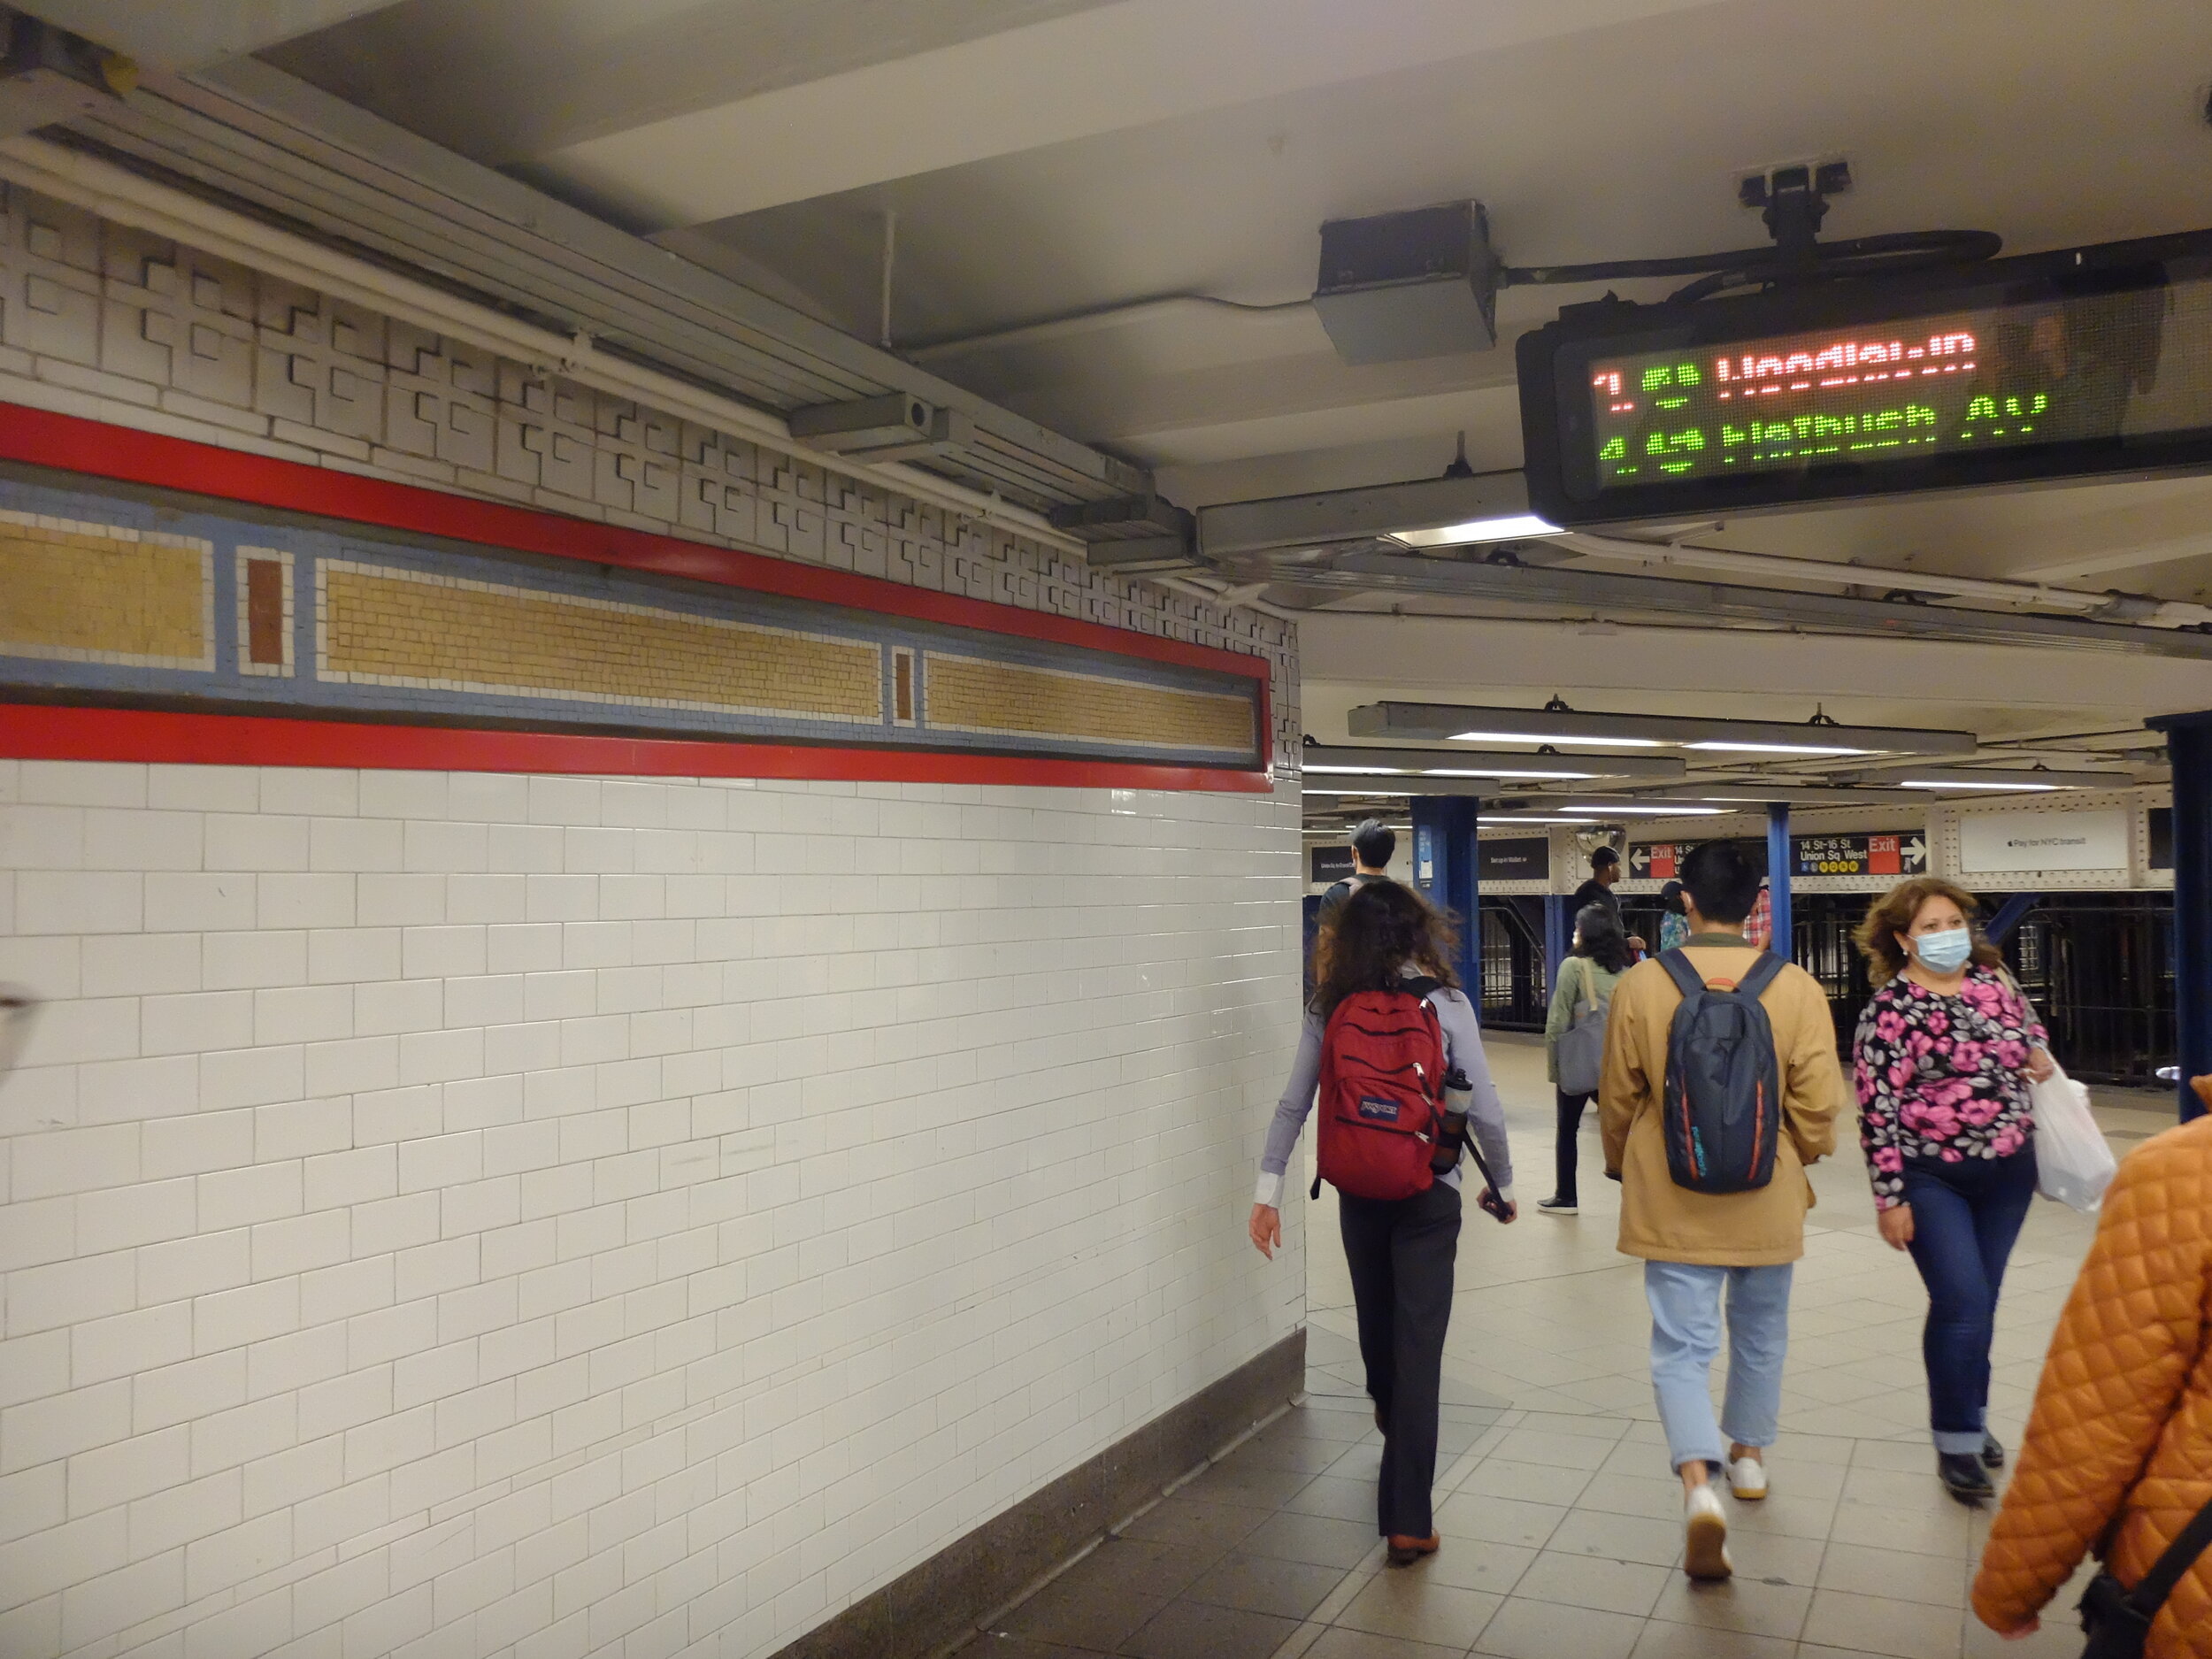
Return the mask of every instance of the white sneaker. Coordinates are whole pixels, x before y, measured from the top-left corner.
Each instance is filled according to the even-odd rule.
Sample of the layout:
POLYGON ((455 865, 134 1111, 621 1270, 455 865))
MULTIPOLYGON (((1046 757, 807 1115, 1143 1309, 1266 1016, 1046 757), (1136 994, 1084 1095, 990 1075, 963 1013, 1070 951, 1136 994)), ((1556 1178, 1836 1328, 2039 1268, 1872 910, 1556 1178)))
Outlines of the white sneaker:
POLYGON ((1718 1496, 1708 1484, 1690 1490, 1686 1505, 1686 1572, 1694 1579, 1714 1581, 1726 1579, 1732 1576, 1732 1563, 1725 1544, 1727 1524, 1718 1496))
POLYGON ((1734 1459, 1730 1465, 1730 1484, 1732 1494, 1739 1500, 1752 1501, 1762 1500, 1768 1495, 1767 1475, 1762 1461, 1755 1457, 1745 1456, 1734 1459))

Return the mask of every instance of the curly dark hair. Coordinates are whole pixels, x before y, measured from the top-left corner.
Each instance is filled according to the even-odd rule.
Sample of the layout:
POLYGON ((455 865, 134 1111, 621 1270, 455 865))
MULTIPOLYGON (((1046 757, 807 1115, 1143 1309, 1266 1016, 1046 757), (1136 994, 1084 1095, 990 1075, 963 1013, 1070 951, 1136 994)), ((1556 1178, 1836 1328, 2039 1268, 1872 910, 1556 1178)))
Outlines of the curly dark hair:
POLYGON ((1870 983, 1878 988, 1901 974, 1908 960, 1898 939, 1908 933, 1922 906, 1932 897, 1944 897, 1956 905, 1972 930, 1971 964, 1987 967, 2001 967, 2003 954, 1983 936, 1979 924, 1980 901, 1970 891, 1940 878, 1925 876, 1908 879, 1871 902, 1863 920, 1854 932, 1853 939, 1865 958, 1870 983))
POLYGON ((1456 987, 1460 982, 1450 964, 1459 934, 1453 918, 1432 906, 1415 889, 1395 881, 1375 881, 1353 892, 1317 944, 1312 1011, 1325 1021, 1346 998, 1363 991, 1396 989, 1403 968, 1409 964, 1445 986, 1456 987))
POLYGON ((1624 972, 1634 962, 1619 916, 1607 904, 1593 902, 1578 912, 1574 919, 1575 954, 1592 959, 1601 970, 1615 973, 1624 972))

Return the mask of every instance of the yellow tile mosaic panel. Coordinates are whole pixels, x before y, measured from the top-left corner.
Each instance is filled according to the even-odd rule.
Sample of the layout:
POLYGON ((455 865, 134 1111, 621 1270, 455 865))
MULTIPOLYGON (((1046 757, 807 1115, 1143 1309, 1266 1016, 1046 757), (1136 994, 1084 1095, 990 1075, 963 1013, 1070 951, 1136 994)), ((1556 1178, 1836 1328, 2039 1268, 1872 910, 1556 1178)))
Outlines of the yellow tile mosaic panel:
POLYGON ((0 513, 0 654, 50 659, 201 670, 213 669, 212 546, 204 540, 11 512, 0 513))
POLYGON ((1246 757, 1255 750, 1255 706, 1250 697, 1149 685, 1110 678, 931 652, 924 673, 924 716, 930 728, 1087 740, 1134 749, 1216 751, 1246 757))
POLYGON ((714 710, 873 723, 881 719, 880 652, 877 645, 621 603, 333 560, 323 561, 318 619, 322 677, 327 680, 696 710, 714 710))

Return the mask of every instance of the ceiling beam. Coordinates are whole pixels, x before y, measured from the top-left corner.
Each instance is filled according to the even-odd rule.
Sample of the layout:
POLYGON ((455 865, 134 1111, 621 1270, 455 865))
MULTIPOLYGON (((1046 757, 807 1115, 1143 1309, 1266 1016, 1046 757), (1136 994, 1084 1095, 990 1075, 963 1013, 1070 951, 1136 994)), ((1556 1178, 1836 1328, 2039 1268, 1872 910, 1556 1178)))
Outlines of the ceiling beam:
POLYGON ((1364 550, 1340 554, 1321 564, 1263 555, 1218 560, 1220 572, 1240 581, 1269 577, 1314 588, 1417 594, 1550 604, 1577 611, 1693 616, 1713 621, 1745 620, 1906 638, 2073 647, 2212 661, 2212 634, 1784 591, 1734 585, 1437 558, 1364 550))
POLYGON ((127 56, 147 69, 180 72, 204 67, 333 26, 392 4, 392 0, 34 0, 25 9, 48 22, 127 56))
POLYGON ((1429 65, 1701 4, 1700 0, 1398 0, 1384 12, 1324 0, 1120 0, 1117 3, 661 119, 555 150, 539 160, 546 171, 664 227, 703 222, 1276 96, 1429 65))

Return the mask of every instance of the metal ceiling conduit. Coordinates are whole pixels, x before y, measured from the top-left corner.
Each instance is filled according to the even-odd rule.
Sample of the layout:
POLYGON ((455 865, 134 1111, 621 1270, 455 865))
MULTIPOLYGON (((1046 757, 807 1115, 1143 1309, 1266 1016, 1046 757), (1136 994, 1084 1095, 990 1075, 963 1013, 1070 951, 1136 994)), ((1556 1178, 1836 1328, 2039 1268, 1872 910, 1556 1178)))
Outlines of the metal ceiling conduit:
POLYGON ((2056 588, 2035 582, 1959 577, 1917 571, 1899 571, 1708 547, 1683 541, 1647 542, 1627 538, 1578 532, 1546 539, 1548 543, 1603 557, 1661 566, 1681 566, 1778 580, 1878 588, 2001 603, 2087 612, 2119 611, 2127 621, 2188 627, 2212 622, 2212 607, 2113 592, 2095 593, 2056 588))
POLYGON ((976 423, 973 443, 936 464, 963 481, 1038 509, 1144 492, 1144 472, 990 403, 920 368, 249 58, 192 77, 154 75, 139 90, 71 119, 69 142, 311 236, 360 252, 479 303, 505 307, 559 335, 581 330, 618 352, 771 413, 902 391, 966 414, 976 423))
POLYGON ((2212 632, 2139 626, 2068 618, 1910 603, 1660 577, 1608 574, 1555 567, 1427 557, 1396 550, 1393 544, 1366 541, 1348 551, 1317 549, 1223 558, 1214 564, 1220 575, 1233 581, 1270 580, 1311 588, 1371 594, 1404 593, 1544 606, 1580 617, 1631 613, 1694 617, 1712 622, 1739 621, 1881 636, 2105 649, 2212 662, 2212 632))
POLYGON ((569 377, 583 384, 732 433, 836 473, 916 497, 1066 549, 1079 550, 1083 544, 1053 526, 1042 515, 899 463, 871 465, 818 450, 794 438, 783 419, 607 352, 585 335, 567 337, 368 263, 345 252, 223 208, 92 156, 32 137, 0 140, 0 177, 95 213, 365 307, 434 333, 569 377))

